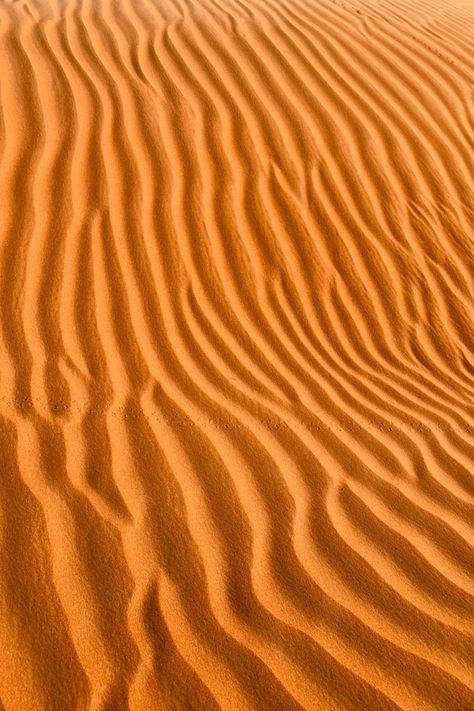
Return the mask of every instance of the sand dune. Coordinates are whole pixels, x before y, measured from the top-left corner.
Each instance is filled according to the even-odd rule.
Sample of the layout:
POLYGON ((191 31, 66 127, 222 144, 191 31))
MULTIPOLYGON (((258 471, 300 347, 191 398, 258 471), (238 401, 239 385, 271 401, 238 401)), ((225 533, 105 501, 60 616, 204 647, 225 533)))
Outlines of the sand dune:
POLYGON ((474 709, 473 501, 474 483, 474 6, 467 0, 0 0, 0 269, 0 470, 0 708, 10 711, 247 711, 392 711, 469 711, 474 709))

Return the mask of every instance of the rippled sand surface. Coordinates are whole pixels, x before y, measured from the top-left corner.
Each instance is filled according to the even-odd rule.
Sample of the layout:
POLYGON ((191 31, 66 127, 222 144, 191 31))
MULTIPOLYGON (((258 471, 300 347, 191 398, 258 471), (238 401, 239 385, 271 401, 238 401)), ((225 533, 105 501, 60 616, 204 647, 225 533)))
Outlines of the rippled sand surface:
POLYGON ((0 709, 12 711, 474 711, 473 501, 474 485, 474 4, 469 0, 0 0, 0 709))

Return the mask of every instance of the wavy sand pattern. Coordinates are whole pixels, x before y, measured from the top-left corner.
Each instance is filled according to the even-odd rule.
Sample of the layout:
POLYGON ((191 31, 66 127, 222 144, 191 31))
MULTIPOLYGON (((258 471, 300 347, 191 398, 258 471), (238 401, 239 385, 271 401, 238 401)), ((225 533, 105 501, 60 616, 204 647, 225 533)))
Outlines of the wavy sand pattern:
POLYGON ((0 0, 1 486, 0 708, 9 711, 246 711, 445 710, 474 710, 473 502, 474 493, 474 5, 468 0, 0 0))

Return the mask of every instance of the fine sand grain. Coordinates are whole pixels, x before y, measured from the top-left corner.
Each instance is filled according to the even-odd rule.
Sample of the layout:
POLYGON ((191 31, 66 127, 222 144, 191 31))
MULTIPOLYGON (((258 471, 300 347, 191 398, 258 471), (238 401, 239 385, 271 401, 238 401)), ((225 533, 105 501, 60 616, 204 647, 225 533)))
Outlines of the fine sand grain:
POLYGON ((0 707, 1 711, 474 711, 473 503, 474 499, 474 16, 473 0, 0 0, 0 707))

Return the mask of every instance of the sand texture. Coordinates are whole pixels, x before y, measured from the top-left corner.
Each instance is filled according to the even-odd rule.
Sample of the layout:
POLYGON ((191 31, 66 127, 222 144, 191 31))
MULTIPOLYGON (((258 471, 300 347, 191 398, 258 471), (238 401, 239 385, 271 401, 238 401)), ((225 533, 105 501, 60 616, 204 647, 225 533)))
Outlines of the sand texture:
POLYGON ((0 0, 0 711, 474 711, 474 2, 470 0, 0 0))

